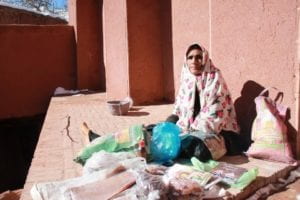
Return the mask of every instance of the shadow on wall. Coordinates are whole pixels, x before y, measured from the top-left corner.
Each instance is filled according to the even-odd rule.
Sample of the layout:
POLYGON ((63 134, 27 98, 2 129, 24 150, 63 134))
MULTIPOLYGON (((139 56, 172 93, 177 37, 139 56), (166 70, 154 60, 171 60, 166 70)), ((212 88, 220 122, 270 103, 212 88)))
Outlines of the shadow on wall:
MULTIPOLYGON (((247 151, 252 142, 251 138, 252 124, 257 114, 256 112, 256 108, 255 99, 265 88, 259 84, 254 81, 250 80, 244 84, 244 85, 241 92, 241 97, 237 98, 234 104, 236 111, 238 124, 240 125, 242 138, 244 139, 243 143, 244 143, 243 151, 247 151)), ((296 130, 289 121, 291 117, 290 114, 290 109, 288 109, 285 124, 287 125, 288 131, 288 140, 291 145, 292 150, 294 155, 296 155, 296 140, 297 132, 296 130)), ((269 96, 269 95, 268 91, 264 96, 269 96)), ((279 93, 278 93, 276 98, 275 99, 277 98, 279 93)))
POLYGON ((172 1, 170 0, 166 0, 168 1, 160 1, 162 6, 161 17, 162 17, 162 21, 161 21, 163 29, 162 28, 162 32, 163 64, 163 68, 164 76, 163 74, 164 84, 163 82, 164 90, 164 100, 167 102, 175 102, 175 98, 174 73, 173 52, 173 48, 172 21, 172 1))
POLYGON ((245 140, 244 142, 245 146, 242 149, 246 151, 249 147, 252 141, 251 140, 251 134, 252 124, 256 116, 256 108, 254 100, 264 89, 264 87, 254 81, 250 80, 244 84, 241 92, 241 96, 237 98, 234 104, 236 110, 237 120, 237 121, 240 126, 241 130, 241 134, 245 140))
POLYGON ((99 22, 98 29, 99 27, 99 32, 101 35, 99 38, 99 44, 100 50, 101 52, 99 53, 100 61, 99 67, 100 87, 99 89, 102 91, 106 91, 106 79, 105 75, 106 73, 104 59, 104 54, 103 50, 104 48, 104 44, 103 23, 103 0, 98 0, 98 6, 99 4, 98 13, 98 19, 100 19, 99 22))
POLYGON ((287 115, 285 124, 287 125, 288 133, 288 141, 291 145, 292 152, 294 156, 298 156, 297 153, 297 136, 298 132, 297 131, 289 121, 291 117, 290 110, 289 108, 287 111, 287 115))

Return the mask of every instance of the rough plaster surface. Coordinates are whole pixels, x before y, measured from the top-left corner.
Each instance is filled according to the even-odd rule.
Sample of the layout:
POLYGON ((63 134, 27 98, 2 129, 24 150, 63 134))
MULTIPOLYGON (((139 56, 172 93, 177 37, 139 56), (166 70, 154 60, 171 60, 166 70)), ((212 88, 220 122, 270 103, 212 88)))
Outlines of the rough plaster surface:
POLYGON ((44 25, 49 24, 47 25, 54 24, 67 24, 67 21, 62 19, 44 15, 32 12, 26 10, 18 9, 0 5, 0 24, 27 24, 44 25))
POLYGON ((102 21, 102 5, 100 1, 96 0, 90 0, 88 1, 77 1, 77 22, 75 28, 78 37, 77 44, 77 82, 78 88, 82 89, 86 88, 94 90, 98 90, 105 91, 105 73, 103 59, 102 28, 102 24, 98 21, 102 21))
POLYGON ((127 21, 126 0, 103 0, 103 16, 104 52, 104 61, 106 72, 106 90, 108 99, 122 99, 129 95, 129 90, 128 69, 129 65, 128 60, 128 48, 127 21))
POLYGON ((129 55, 129 74, 130 94, 136 102, 140 103, 147 102, 156 102, 162 100, 164 90, 162 89, 163 81, 163 73, 161 39, 160 7, 158 0, 147 0, 143 1, 136 0, 127 2, 128 12, 128 33, 129 55))
POLYGON ((249 81, 253 81, 263 87, 268 87, 272 86, 277 88, 284 92, 284 98, 283 103, 287 105, 291 108, 291 121, 294 126, 296 118, 295 113, 295 88, 296 84, 295 77, 295 64, 296 48, 295 44, 297 35, 296 18, 296 2, 287 0, 283 1, 269 1, 257 0, 249 2, 229 1, 224 2, 217 0, 212 1, 212 49, 214 56, 214 62, 222 71, 231 89, 234 98, 238 98, 242 89, 244 84, 249 81))
POLYGON ((164 96, 165 100, 169 101, 170 102, 174 102, 175 96, 174 78, 173 59, 173 46, 172 41, 173 37, 172 28, 172 0, 163 0, 165 1, 160 1, 161 3, 161 11, 160 15, 161 21, 162 45, 161 47, 162 51, 163 73, 163 78, 164 96))
MULTIPOLYGON (((76 4, 77 0, 68 0, 68 8, 69 20, 68 24, 71 26, 77 27, 75 26, 77 26, 77 22, 76 15, 77 15, 76 4)), ((76 41, 77 39, 77 34, 75 30, 76 41)))
POLYGON ((1 96, 0 111, 0 119, 4 118, 28 116, 46 112, 50 99, 56 87, 61 86, 70 89, 75 89, 76 85, 75 56, 75 52, 73 28, 69 26, 24 26, 4 25, 0 27, 0 75, 1 79, 0 90, 1 96))
POLYGON ((210 44, 209 31, 209 0, 200 1, 188 0, 183 1, 181 0, 172 0, 172 19, 173 53, 174 79, 175 83, 175 89, 177 93, 179 87, 180 75, 184 59, 185 52, 189 45, 195 43, 199 43, 208 49, 210 44))

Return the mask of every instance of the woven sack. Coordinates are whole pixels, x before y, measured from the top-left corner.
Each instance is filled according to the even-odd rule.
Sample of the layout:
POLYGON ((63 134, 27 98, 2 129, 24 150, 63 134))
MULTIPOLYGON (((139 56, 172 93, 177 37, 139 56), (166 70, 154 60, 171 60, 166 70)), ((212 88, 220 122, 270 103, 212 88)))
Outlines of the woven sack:
MULTIPOLYGON (((263 96, 270 88, 267 88, 261 92, 255 99, 257 115, 253 123, 251 133, 253 142, 247 152, 247 155, 256 158, 287 163, 291 163, 295 162, 292 155, 291 147, 288 141, 287 132, 287 127, 285 123, 287 110, 288 107, 281 104, 283 97, 283 92, 277 92, 277 96, 274 100, 269 97, 263 96)), ((274 89, 278 91, 275 87, 274 89)))

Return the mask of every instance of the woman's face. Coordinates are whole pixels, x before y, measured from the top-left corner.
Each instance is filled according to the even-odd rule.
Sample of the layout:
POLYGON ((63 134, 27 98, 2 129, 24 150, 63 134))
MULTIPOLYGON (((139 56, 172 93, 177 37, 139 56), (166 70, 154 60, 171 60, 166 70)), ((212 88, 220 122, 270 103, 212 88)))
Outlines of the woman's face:
POLYGON ((202 69, 202 51, 201 51, 198 49, 194 49, 190 51, 187 57, 187 65, 191 73, 195 75, 199 75, 201 73, 202 69))

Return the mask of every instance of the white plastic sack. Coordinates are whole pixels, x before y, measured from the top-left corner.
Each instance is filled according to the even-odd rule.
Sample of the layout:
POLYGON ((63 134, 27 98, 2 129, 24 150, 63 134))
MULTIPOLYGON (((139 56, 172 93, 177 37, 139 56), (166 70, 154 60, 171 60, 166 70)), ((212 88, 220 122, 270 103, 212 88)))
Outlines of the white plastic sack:
POLYGON ((33 186, 30 192, 33 200, 72 200, 71 191, 72 188, 77 188, 81 186, 103 180, 116 171, 120 167, 127 169, 144 169, 146 165, 145 159, 140 157, 135 157, 134 154, 126 152, 110 153, 105 152, 101 151, 101 152, 96 153, 89 159, 84 168, 84 172, 83 176, 65 180, 61 181, 38 183, 33 186))

